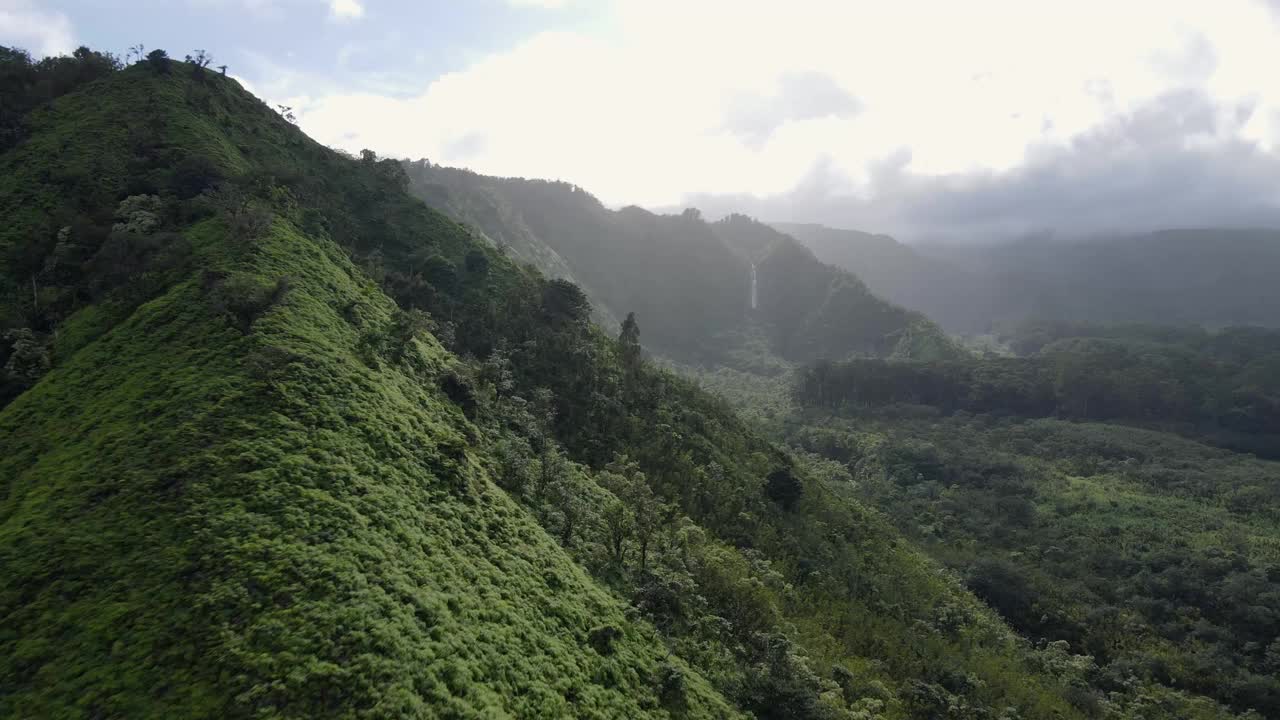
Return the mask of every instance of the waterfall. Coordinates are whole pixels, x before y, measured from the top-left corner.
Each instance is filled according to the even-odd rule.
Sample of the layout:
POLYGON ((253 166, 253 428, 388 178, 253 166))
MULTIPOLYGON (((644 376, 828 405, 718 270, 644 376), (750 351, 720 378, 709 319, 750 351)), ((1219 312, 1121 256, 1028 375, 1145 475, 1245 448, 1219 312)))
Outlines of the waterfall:
POLYGON ((751 280, 750 303, 751 309, 753 310, 757 309, 758 300, 757 299, 757 280, 756 263, 751 263, 751 280))

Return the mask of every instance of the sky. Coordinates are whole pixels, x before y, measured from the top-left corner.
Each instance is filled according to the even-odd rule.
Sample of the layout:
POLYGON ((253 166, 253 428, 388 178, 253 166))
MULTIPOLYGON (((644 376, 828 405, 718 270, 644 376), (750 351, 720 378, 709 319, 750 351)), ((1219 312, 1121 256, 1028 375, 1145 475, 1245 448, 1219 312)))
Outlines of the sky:
POLYGON ((1280 225, 1280 7, 1258 0, 1005 1, 715 0, 133 0, 0 0, 0 41, 43 54, 66 52, 80 44, 121 53, 139 43, 179 56, 201 47, 268 103, 290 105, 304 131, 330 146, 467 167, 488 174, 568 179, 610 204, 670 208, 696 204, 711 216, 738 210, 766 219, 817 222, 927 240, 1126 231, 1165 227, 1280 225))

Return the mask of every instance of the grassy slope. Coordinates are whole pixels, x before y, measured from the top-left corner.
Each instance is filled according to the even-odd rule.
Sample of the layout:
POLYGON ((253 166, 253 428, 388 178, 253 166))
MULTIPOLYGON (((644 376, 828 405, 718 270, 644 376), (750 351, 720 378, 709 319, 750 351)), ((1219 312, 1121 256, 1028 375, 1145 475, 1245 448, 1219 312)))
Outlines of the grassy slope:
MULTIPOLYGON (((620 607, 571 564, 555 544, 478 469, 462 414, 398 367, 368 368, 355 354, 359 333, 338 312, 351 299, 366 303, 366 323, 385 323, 391 304, 357 276, 336 249, 278 226, 246 270, 270 279, 288 273, 295 288, 244 337, 209 307, 196 282, 183 283, 83 351, 6 410, 0 422, 6 487, 2 539, 9 671, 20 680, 3 714, 173 716, 368 714, 372 716, 479 715, 631 717, 656 707, 652 674, 663 653, 649 632, 624 621, 620 607), (600 623, 622 626, 627 635, 616 655, 602 658, 585 646, 588 629, 600 623), (264 373, 250 370, 271 347, 292 359, 264 373)), ((425 346, 420 360, 429 373, 447 362, 439 347, 425 346)), ((217 228, 197 233, 216 244, 217 228)))
MULTIPOLYGON (((385 325, 394 306, 327 240, 308 237, 279 219, 253 249, 230 247, 225 230, 210 220, 187 230, 202 267, 269 284, 288 275, 293 288, 244 335, 224 317, 197 276, 184 279, 90 342, 0 414, 0 539, 1 715, 35 717, 409 717, 630 717, 667 714, 658 701, 658 671, 667 654, 651 629, 624 619, 621 605, 591 581, 521 508, 489 482, 467 420, 425 380, 453 360, 430 339, 416 349, 416 370, 361 358, 360 331, 342 312, 355 301, 361 326, 385 325), (589 629, 604 623, 624 630, 611 655, 603 656, 586 645, 589 629)), ((26 154, 61 145, 56 163, 109 164, 113 156, 110 115, 150 91, 180 93, 181 80, 138 77, 70 97, 45 118, 26 154)), ((217 156, 232 170, 243 156, 202 119, 175 112, 169 118, 172 139, 217 156)), ((689 712, 703 717, 733 714, 695 674, 687 674, 689 712)), ((47 189, 12 171, 6 200, 47 189)))

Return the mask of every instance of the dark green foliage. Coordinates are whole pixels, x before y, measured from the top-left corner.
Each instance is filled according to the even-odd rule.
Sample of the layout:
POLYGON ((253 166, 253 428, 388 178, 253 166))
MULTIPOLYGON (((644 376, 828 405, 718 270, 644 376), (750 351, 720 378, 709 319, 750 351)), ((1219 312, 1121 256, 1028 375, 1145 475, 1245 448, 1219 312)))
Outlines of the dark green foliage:
POLYGON ((248 334, 255 320, 283 299, 289 290, 290 280, 285 276, 272 283, 256 275, 241 273, 234 273, 225 277, 207 273, 202 280, 203 287, 208 296, 210 306, 217 312, 224 313, 242 333, 248 334))
POLYGON ((588 640, 594 650, 601 655, 609 655, 614 653, 614 642, 625 635, 622 630, 613 626, 601 626, 592 629, 589 634, 588 640))
POLYGON ((477 250, 473 250, 468 252, 465 258, 465 268, 468 275, 473 276, 482 277, 489 272, 490 264, 488 256, 484 252, 477 250))
POLYGON ((793 509, 803 493, 803 485, 792 473, 790 469, 782 468, 769 473, 766 479, 765 492, 769 499, 785 510, 793 509))
POLYGON ((590 309, 588 300, 583 292, 573 283, 560 279, 556 279, 547 283, 543 291, 542 302, 543 311, 548 319, 554 324, 575 323, 580 324, 588 321, 590 309))
POLYGON ((629 312, 621 326, 618 343, 623 362, 629 369, 638 368, 642 357, 642 350, 640 342, 640 333, 638 324, 634 312, 629 312))
POLYGON ((191 72, 192 78, 199 82, 203 82, 207 66, 212 62, 213 58, 203 48, 195 51, 194 55, 189 54, 185 56, 185 61, 189 66, 191 72))
POLYGON ((21 141, 27 134, 26 115, 34 109, 93 81, 111 74, 121 68, 119 59, 109 54, 98 53, 85 47, 78 48, 69 56, 51 56, 35 62, 25 50, 0 46, 0 153, 21 141))
POLYGON ((185 200, 196 197, 203 192, 216 186, 222 179, 222 173, 214 163, 205 156, 197 155, 191 155, 181 161, 174 167, 169 186, 174 195, 180 200, 185 200))
MULTIPOLYGON (((841 462, 857 480, 859 496, 883 509, 901 530, 941 561, 961 573, 969 587, 1027 637, 1061 643, 1062 654, 1047 645, 1040 661, 1064 670, 1084 663, 1069 699, 1091 715, 1139 713, 1152 698, 1163 697, 1152 717, 1226 717, 1228 713, 1196 697, 1206 695, 1244 715, 1250 707, 1268 718, 1279 710, 1280 688, 1267 668, 1266 640, 1280 629, 1280 615, 1272 611, 1280 584, 1273 538, 1280 520, 1279 468, 1272 464, 1148 430, 1050 420, 1020 421, 961 415, 947 419, 865 411, 857 419, 812 418, 792 436, 798 444, 841 462)), ((913 690, 913 702, 928 705, 946 698, 933 687, 913 690)))
POLYGON ((155 49, 148 53, 146 57, 146 61, 151 70, 159 74, 167 74, 170 69, 170 60, 166 51, 159 49, 155 49))
POLYGON ((1280 456, 1280 332, 1247 328, 1226 329, 1217 333, 1161 331, 1139 326, 1107 329, 1063 325, 1053 334, 1043 328, 1027 329, 1014 343, 1038 353, 1032 357, 987 358, 945 363, 891 362, 869 359, 837 363, 817 363, 798 373, 794 396, 800 403, 839 411, 896 404, 929 405, 945 413, 959 411, 1092 420, 1119 420, 1169 428, 1198 435, 1216 443, 1269 456, 1280 456))
POLYGON ((19 328, 7 331, 0 338, 0 358, 3 362, 0 366, 0 405, 5 404, 36 383, 52 366, 49 348, 45 340, 37 336, 28 328, 19 328))
POLYGON ((657 681, 659 696, 664 707, 678 717, 683 715, 686 705, 686 690, 684 673, 678 666, 668 663, 660 666, 657 681))

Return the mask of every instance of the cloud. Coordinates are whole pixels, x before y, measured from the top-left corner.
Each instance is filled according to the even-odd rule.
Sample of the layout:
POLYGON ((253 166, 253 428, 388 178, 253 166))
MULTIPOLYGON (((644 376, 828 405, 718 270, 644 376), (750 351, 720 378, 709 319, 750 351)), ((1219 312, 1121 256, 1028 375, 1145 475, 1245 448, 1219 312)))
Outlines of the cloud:
POLYGON ((794 190, 771 197, 709 194, 686 198, 686 203, 701 207, 712 217, 731 212, 745 212, 774 220, 798 220, 844 227, 885 230, 917 240, 936 241, 994 240, 1032 234, 1096 234, 1184 226, 1254 227, 1280 224, 1280 192, 1273 181, 1280 171, 1280 158, 1238 134, 1257 109, 1246 105, 1227 113, 1202 91, 1182 90, 1164 94, 1071 139, 1068 143, 1033 149, 1024 165, 1003 173, 980 172, 935 176, 912 172, 908 157, 877 167, 864 193, 850 193, 848 177, 820 162, 794 190))
POLYGON ((508 4, 515 7, 530 7, 548 9, 557 9, 565 7, 569 2, 569 0, 507 0, 508 4))
POLYGON ((742 137, 753 147, 759 147, 779 128, 790 122, 828 117, 837 118, 849 117, 861 109, 861 103, 828 76, 817 72, 788 72, 777 77, 776 91, 767 95, 744 91, 730 100, 726 109, 724 129, 742 137))
POLYGON ((350 20, 359 19, 363 17, 365 13, 365 7, 357 0, 330 0, 329 4, 330 14, 331 18, 339 20, 350 20))
POLYGON ((40 9, 25 0, 0 0, 0 44, 22 47, 39 56, 69 54, 76 46, 71 22, 64 13, 40 9))
POLYGON ((998 0, 940 4, 929 0, 793 0, 785 4, 713 0, 615 0, 604 23, 533 36, 405 93, 308 89, 298 111, 301 126, 320 140, 343 147, 466 165, 489 174, 568 178, 615 204, 675 205, 685 197, 767 199, 880 231, 940 233, 950 221, 974 233, 1063 224, 1090 226, 1259 214, 1243 205, 1271 203, 1271 192, 1250 185, 1280 143, 1280 52, 1280 28, 1270 7, 1247 0, 1135 0, 1121 5, 1097 0, 1055 5, 998 0), (1242 202, 1203 184, 1203 176, 1250 197, 1242 202), (1125 182, 1154 189, 1150 203, 1125 182))

